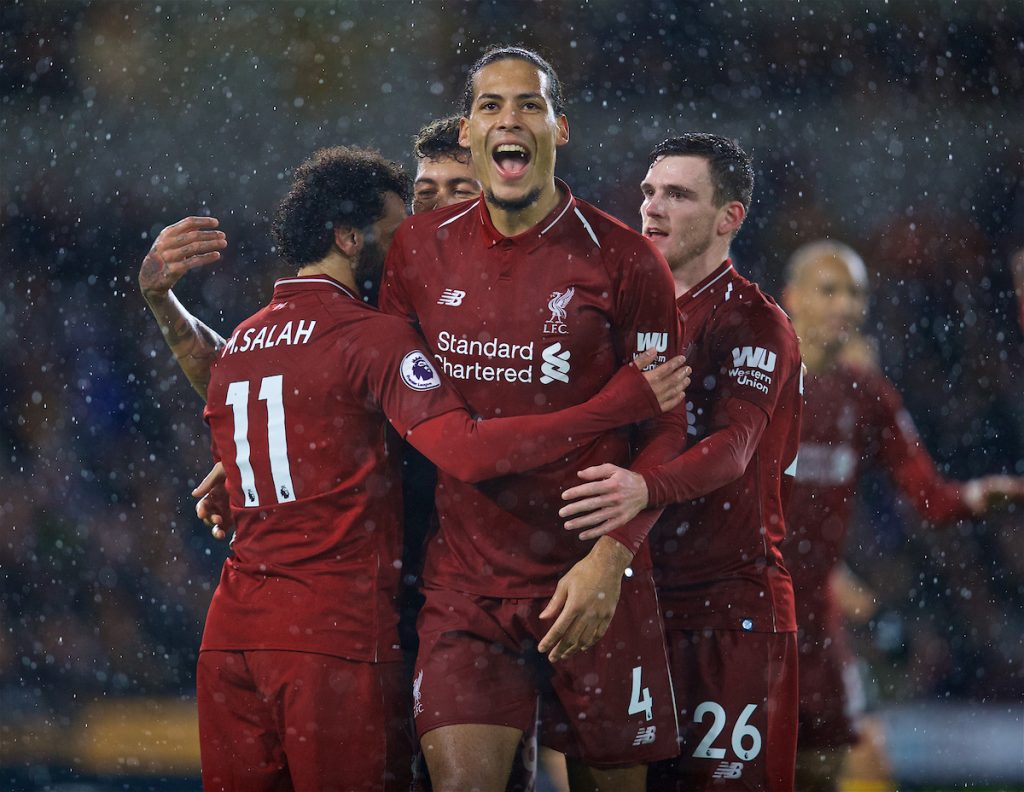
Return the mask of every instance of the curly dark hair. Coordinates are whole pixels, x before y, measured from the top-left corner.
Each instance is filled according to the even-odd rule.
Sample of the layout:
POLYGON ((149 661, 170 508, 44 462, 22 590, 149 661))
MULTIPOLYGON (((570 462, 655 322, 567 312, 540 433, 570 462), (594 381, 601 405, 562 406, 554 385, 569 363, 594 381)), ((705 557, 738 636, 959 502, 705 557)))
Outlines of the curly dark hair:
POLYGON ((419 159, 435 159, 450 158, 466 164, 471 158, 470 150, 459 144, 460 116, 455 115, 435 120, 424 126, 414 138, 414 154, 419 159))
POLYGON ((331 249, 334 228, 345 225, 363 230, 379 219, 383 213, 385 192, 395 192, 406 205, 411 197, 411 184, 408 176, 398 163, 384 159, 377 150, 339 146, 318 150, 297 168, 289 192, 279 204, 272 221, 271 230, 279 255, 290 265, 298 268, 323 259, 331 249))
POLYGON ((483 68, 497 61, 509 59, 517 59, 529 62, 546 74, 548 78, 548 99, 556 116, 564 113, 563 87, 553 67, 536 52, 521 46, 492 46, 469 68, 464 88, 462 114, 469 116, 473 100, 473 84, 476 74, 483 68))
POLYGON ((709 133, 687 133, 680 136, 664 140, 653 148, 649 156, 649 167, 663 156, 696 156, 705 158, 708 162, 714 191, 713 199, 719 208, 730 201, 739 201, 748 210, 753 197, 754 177, 751 157, 733 140, 709 133))

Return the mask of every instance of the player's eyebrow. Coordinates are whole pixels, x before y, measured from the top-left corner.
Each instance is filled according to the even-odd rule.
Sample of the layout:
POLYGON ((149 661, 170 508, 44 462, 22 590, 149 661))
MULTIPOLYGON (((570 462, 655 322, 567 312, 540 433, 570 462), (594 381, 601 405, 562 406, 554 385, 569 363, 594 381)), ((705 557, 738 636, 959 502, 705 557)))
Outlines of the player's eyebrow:
POLYGON ((422 184, 437 184, 437 180, 433 178, 429 177, 420 177, 415 180, 414 184, 417 185, 422 184))
MULTIPOLYGON (((518 94, 513 98, 516 100, 535 99, 537 100, 546 101, 542 92, 527 92, 518 94)), ((478 102, 485 99, 490 100, 502 100, 506 98, 504 95, 496 93, 481 93, 477 98, 478 102)))

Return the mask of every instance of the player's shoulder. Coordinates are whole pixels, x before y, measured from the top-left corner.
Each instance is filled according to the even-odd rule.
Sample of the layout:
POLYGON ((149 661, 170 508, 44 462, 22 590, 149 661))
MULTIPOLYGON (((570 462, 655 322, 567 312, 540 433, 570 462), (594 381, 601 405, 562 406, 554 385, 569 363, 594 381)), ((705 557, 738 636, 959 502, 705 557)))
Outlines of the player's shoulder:
POLYGON ((661 254, 650 240, 620 220, 587 202, 576 197, 574 210, 575 220, 599 250, 606 264, 614 274, 624 274, 628 272, 654 272, 671 280, 670 271, 661 254))
POLYGON ((899 401, 899 396, 895 386, 883 372, 880 368, 875 365, 850 361, 841 361, 836 366, 834 375, 844 378, 861 397, 870 402, 883 401, 899 401))
POLYGON ((437 232, 444 228, 456 229, 468 223, 479 222, 479 208, 482 198, 477 198, 408 216, 402 223, 399 229, 399 233, 404 236, 424 238, 436 236, 437 232))
POLYGON ((731 326, 746 323, 765 328, 776 327, 796 342, 796 335, 790 318, 774 298, 764 292, 759 285, 734 271, 731 281, 722 292, 717 312, 723 320, 731 326))

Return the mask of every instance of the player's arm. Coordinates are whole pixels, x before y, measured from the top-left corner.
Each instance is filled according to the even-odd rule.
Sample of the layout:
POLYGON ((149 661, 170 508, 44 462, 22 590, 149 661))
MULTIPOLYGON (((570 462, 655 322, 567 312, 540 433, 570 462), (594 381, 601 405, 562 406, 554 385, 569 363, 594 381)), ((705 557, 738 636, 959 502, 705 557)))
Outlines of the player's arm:
POLYGON ((961 482, 949 481, 939 473, 933 460, 921 442, 915 426, 898 393, 888 382, 882 380, 877 383, 878 393, 875 402, 877 412, 876 423, 882 427, 879 439, 878 452, 879 462, 887 469, 903 494, 912 502, 919 514, 931 522, 941 523, 983 514, 992 506, 1003 500, 1018 500, 1024 497, 1024 478, 1005 475, 992 475, 961 482))
POLYGON ((637 361, 623 366, 601 390, 586 402, 552 413, 480 420, 475 420, 466 409, 453 410, 420 423, 407 434, 406 439, 440 468, 459 479, 471 482, 525 471, 554 461, 606 431, 650 418, 677 407, 681 402, 690 379, 682 357, 677 357, 654 369, 640 373, 656 358, 653 351, 638 357, 637 361))
POLYGON ((581 534, 582 538, 602 535, 644 509, 664 507, 704 496, 740 478, 747 468, 768 423, 768 416, 762 409, 741 399, 730 399, 715 411, 710 434, 697 444, 667 463, 649 468, 634 470, 606 464, 584 469, 578 475, 586 482, 563 492, 563 500, 573 501, 558 512, 566 520, 565 527, 570 530, 590 529, 581 534))
POLYGON ((703 496, 734 481, 743 475, 755 452, 774 411, 784 384, 799 373, 799 353, 790 325, 779 313, 766 307, 754 307, 736 328, 719 333, 711 342, 718 354, 713 367, 719 371, 721 397, 715 405, 710 421, 710 433, 699 443, 665 463, 634 472, 608 465, 597 466, 579 473, 588 482, 563 492, 563 498, 574 502, 560 510, 560 517, 569 518, 567 529, 587 529, 582 537, 606 534, 641 509, 652 507, 661 508, 703 496), (775 356, 776 364, 769 384, 759 378, 765 389, 752 386, 747 372, 733 360, 733 349, 756 346, 775 356))
POLYGON ((220 253, 227 245, 225 235, 217 229, 220 221, 211 217, 188 217, 161 230, 142 263, 139 273, 139 284, 143 295, 160 328, 166 342, 192 386, 205 399, 211 366, 226 340, 186 310, 173 293, 172 288, 183 275, 192 269, 212 264, 220 259, 220 253))

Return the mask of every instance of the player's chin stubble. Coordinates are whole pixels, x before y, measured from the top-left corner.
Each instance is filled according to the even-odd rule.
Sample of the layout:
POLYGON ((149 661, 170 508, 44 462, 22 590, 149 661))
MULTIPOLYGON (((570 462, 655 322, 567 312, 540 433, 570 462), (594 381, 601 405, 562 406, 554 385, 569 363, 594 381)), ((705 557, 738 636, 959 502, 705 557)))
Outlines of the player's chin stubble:
POLYGON ((541 188, 535 188, 521 198, 515 199, 501 199, 496 196, 492 190, 487 190, 485 196, 488 204, 492 205, 501 210, 507 212, 512 212, 521 211, 529 207, 538 201, 541 194, 541 188))

